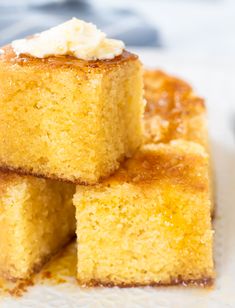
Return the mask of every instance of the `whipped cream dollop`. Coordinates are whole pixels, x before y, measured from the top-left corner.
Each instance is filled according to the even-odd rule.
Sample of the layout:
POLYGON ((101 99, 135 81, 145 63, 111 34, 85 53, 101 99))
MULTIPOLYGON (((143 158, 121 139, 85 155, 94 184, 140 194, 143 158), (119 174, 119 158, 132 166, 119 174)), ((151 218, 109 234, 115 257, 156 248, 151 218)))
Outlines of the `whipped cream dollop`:
POLYGON ((14 51, 17 55, 26 54, 39 58, 43 58, 54 55, 72 55, 78 58, 86 60, 95 60, 112 59, 122 53, 125 46, 123 42, 119 40, 111 39, 107 38, 105 33, 98 29, 94 24, 83 21, 73 17, 72 19, 62 24, 45 31, 32 37, 32 38, 16 40, 11 43, 14 51))

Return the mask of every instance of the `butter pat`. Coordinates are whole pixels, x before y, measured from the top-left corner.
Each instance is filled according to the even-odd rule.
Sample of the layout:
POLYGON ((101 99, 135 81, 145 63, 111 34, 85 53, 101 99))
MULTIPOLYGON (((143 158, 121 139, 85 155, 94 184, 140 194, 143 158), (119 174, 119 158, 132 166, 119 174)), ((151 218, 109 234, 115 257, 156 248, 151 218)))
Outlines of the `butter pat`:
POLYGON ((111 39, 107 38, 105 33, 101 31, 93 24, 74 18, 62 24, 34 36, 32 38, 16 40, 12 42, 12 47, 17 55, 26 54, 39 58, 43 58, 55 55, 71 55, 84 60, 97 60, 112 59, 122 53, 125 46, 123 42, 119 40, 111 39))

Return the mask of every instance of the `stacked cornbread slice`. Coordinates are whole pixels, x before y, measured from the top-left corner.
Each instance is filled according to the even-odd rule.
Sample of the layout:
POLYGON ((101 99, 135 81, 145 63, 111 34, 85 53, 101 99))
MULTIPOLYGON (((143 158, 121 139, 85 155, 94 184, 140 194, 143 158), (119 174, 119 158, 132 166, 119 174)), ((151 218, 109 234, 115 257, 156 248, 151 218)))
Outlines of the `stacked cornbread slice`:
MULTIPOLYGON (((24 53, 14 49, 18 41, 0 49, 0 166, 0 233, 0 274, 9 279, 25 279, 40 268, 49 258, 66 244, 75 234, 75 210, 72 200, 75 189, 75 183, 86 184, 95 184, 100 179, 108 176, 117 169, 124 158, 132 156, 143 142, 143 133, 142 116, 144 110, 142 68, 137 56, 119 48, 123 44, 114 40, 109 41, 93 26, 77 20, 73 20, 59 27, 59 37, 58 41, 55 33, 37 35, 27 40, 20 40, 20 44, 34 44, 34 39, 41 39, 45 36, 45 41, 52 49, 58 44, 59 54, 51 54, 34 56, 29 52, 24 53), (80 54, 84 47, 92 59, 80 58, 73 55, 74 47, 68 53, 60 54, 64 36, 64 46, 70 48, 73 42, 67 42, 67 38, 76 39, 80 37, 83 43, 76 51, 80 54), (70 35, 73 31, 77 32, 75 36, 70 35), (95 46, 94 42, 101 46, 95 46)), ((40 43, 35 50, 37 51, 49 47, 40 43)))
POLYGON ((145 145, 131 158, 126 161, 114 175, 94 186, 87 187, 77 186, 77 191, 74 197, 74 203, 76 207, 78 250, 78 280, 80 284, 91 286, 97 285, 112 286, 134 286, 184 284, 207 285, 213 281, 214 275, 212 247, 213 233, 211 225, 211 210, 213 201, 211 195, 210 166, 204 104, 202 100, 193 94, 191 87, 179 80, 161 72, 147 71, 145 75, 145 83, 147 103, 145 118, 145 145))
POLYGON ((78 183, 92 184, 116 170, 124 157, 131 156, 142 143, 143 134, 141 120, 144 107, 142 96, 142 71, 140 62, 136 56, 125 51, 121 55, 109 60, 87 61, 70 56, 53 56, 41 59, 25 55, 16 56, 11 46, 3 48, 4 53, 0 57, 0 167, 6 169, 16 171, 22 174, 28 174, 78 183))

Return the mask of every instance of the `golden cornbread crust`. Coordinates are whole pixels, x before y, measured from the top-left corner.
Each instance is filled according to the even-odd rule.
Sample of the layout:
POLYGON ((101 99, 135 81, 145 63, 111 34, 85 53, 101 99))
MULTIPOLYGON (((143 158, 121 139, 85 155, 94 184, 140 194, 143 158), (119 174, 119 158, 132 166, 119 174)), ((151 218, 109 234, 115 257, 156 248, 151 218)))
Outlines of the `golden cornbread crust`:
POLYGON ((144 75, 144 81, 145 97, 147 102, 144 119, 145 121, 145 142, 168 142, 174 139, 182 139, 197 142, 208 148, 208 139, 206 115, 206 110, 204 100, 195 94, 191 86, 182 80, 158 70, 145 70, 144 75))
POLYGON ((112 59, 102 60, 90 60, 88 61, 76 58, 76 57, 68 55, 62 56, 50 56, 43 58, 36 58, 29 55, 24 54, 16 55, 11 45, 8 45, 1 48, 4 52, 4 53, 0 55, 0 60, 7 62, 11 64, 18 64, 24 66, 29 66, 34 65, 40 68, 49 67, 67 67, 75 69, 83 70, 85 72, 92 68, 98 71, 108 70, 118 66, 125 62, 138 59, 138 56, 129 52, 124 50, 122 54, 112 59))
POLYGON ((208 154, 206 153, 201 145, 191 142, 180 140, 174 140, 167 144, 158 144, 157 153, 155 151, 155 144, 150 144, 146 145, 142 148, 130 159, 126 160, 114 175, 104 180, 95 186, 100 187, 110 186, 112 184, 130 183, 137 186, 142 186, 143 188, 153 183, 157 183, 163 180, 169 180, 173 184, 181 185, 188 190, 196 193, 206 191, 208 190, 208 177, 201 177, 199 170, 204 171, 208 166, 208 154))

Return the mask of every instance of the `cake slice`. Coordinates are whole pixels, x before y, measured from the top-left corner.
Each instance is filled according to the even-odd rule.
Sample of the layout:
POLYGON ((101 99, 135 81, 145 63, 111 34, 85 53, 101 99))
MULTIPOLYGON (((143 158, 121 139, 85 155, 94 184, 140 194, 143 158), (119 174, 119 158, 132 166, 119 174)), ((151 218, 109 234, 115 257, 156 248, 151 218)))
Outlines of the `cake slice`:
POLYGON ((12 280, 29 278, 32 273, 39 270, 44 263, 54 254, 74 237, 75 233, 75 210, 72 201, 72 197, 75 190, 75 186, 67 183, 61 183, 56 181, 40 179, 28 176, 19 176, 15 174, 9 174, 0 173, 0 275, 8 279, 12 280))
POLYGON ((38 58, 24 54, 16 55, 11 45, 2 48, 0 58, 0 168, 6 170, 12 170, 18 173, 54 179, 60 179, 77 183, 96 183, 99 179, 109 175, 116 170, 124 157, 131 156, 142 143, 142 115, 144 107, 142 96, 142 69, 138 57, 126 51, 112 59, 98 60, 83 60, 70 55, 49 56, 44 58, 38 58))
POLYGON ((120 169, 111 177, 94 186, 78 186, 73 201, 76 207, 78 250, 78 258, 77 277, 80 285, 93 286, 99 285, 108 286, 138 286, 184 284, 207 285, 212 283, 214 276, 212 249, 213 234, 210 215, 211 203, 209 181, 208 154, 203 146, 193 142, 182 140, 175 140, 165 144, 149 144, 142 147, 134 157, 126 161, 120 169))
POLYGON ((168 142, 174 139, 182 139, 196 142, 204 146, 208 151, 208 137, 206 111, 204 100, 195 94, 191 86, 182 80, 158 70, 146 70, 144 73, 144 80, 145 96, 147 103, 145 114, 145 143, 154 142, 168 142))

